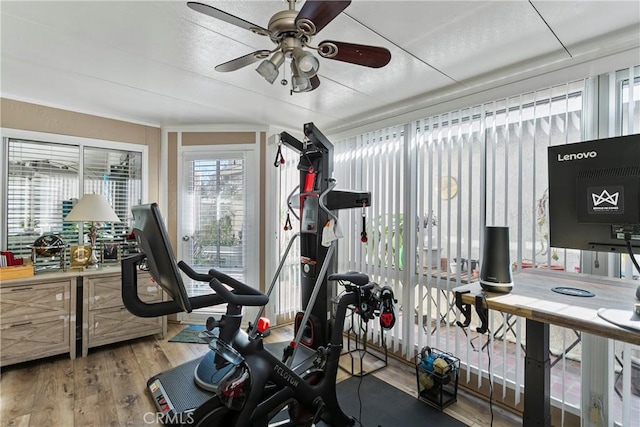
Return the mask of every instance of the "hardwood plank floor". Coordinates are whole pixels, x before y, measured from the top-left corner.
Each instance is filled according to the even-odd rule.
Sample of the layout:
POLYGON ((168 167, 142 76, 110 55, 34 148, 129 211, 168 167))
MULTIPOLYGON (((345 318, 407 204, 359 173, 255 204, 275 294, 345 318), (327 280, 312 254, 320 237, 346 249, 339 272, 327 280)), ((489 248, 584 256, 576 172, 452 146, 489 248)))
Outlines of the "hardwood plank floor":
MULTIPOLYGON (((63 427, 90 426, 95 427, 140 426, 155 425, 155 407, 146 387, 146 381, 152 375, 193 359, 207 351, 207 345, 175 343, 151 337, 92 349, 87 357, 70 360, 64 356, 57 356, 36 361, 4 367, 0 374, 0 426, 63 427)), ((470 426, 491 426, 489 404, 463 391, 459 391, 458 402, 445 409, 446 413, 470 426)), ((413 396, 417 394, 414 366, 389 358, 389 366, 372 374, 413 396)), ((494 427, 508 427, 521 425, 521 419, 502 409, 494 407, 494 427)), ((273 342, 291 339, 293 335, 291 327, 274 329, 267 340, 273 342)), ((184 325, 170 324, 167 337, 172 337, 182 329, 184 325)), ((344 371, 340 370, 338 381, 350 376, 344 371)), ((349 360, 342 360, 343 366, 350 367, 349 360)))

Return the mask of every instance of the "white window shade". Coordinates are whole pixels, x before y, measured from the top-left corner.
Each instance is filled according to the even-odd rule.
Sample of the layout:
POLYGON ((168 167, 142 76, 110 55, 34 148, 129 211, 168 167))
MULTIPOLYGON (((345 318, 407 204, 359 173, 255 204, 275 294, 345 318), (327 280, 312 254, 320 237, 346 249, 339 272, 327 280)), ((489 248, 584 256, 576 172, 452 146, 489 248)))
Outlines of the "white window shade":
POLYGON ((83 154, 83 180, 84 194, 100 194, 107 199, 122 222, 106 224, 99 233, 98 241, 107 241, 121 238, 127 233, 131 217, 131 207, 140 204, 142 200, 141 153, 136 152, 89 147, 85 147, 83 154))
POLYGON ((29 247, 42 234, 59 234, 66 243, 77 237, 76 224, 66 223, 62 219, 71 211, 72 200, 78 197, 80 156, 80 147, 69 145, 17 140, 9 140, 7 196, 7 249, 16 255, 29 258, 31 251, 29 247))
MULTIPOLYGON (((98 232, 100 241, 124 238, 131 221, 131 207, 142 202, 142 152, 93 147, 89 145, 56 143, 8 138, 6 200, 7 235, 6 248, 17 256, 29 258, 31 254, 31 247, 39 237, 46 234, 58 234, 67 246, 83 244, 85 237, 79 223, 64 220, 82 194, 100 193, 108 200, 122 222, 118 223, 108 223, 98 232)), ((46 261, 38 258, 38 265, 59 265, 57 260, 46 261)))
MULTIPOLYGON (((246 211, 246 165, 244 155, 240 153, 219 153, 202 158, 186 160, 184 175, 186 192, 182 209, 183 227, 190 237, 185 244, 184 256, 188 263, 197 269, 204 270, 213 267, 241 280, 245 281, 246 237, 247 218, 246 211)), ((189 294, 194 295, 211 292, 208 286, 193 281, 190 285, 189 294)))

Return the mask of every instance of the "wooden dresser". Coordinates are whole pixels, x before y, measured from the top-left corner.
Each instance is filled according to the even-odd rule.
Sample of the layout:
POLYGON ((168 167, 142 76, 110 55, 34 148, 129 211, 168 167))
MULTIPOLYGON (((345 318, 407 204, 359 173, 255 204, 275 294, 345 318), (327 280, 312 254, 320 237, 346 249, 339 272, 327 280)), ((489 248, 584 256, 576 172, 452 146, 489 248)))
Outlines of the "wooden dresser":
MULTIPOLYGON (((119 266, 89 271, 75 271, 42 273, 32 277, 8 280, 0 282, 0 365, 4 366, 54 355, 68 353, 73 360, 76 356, 76 344, 81 337, 81 355, 86 356, 89 348, 150 335, 161 334, 163 338, 166 333, 166 317, 144 319, 134 316, 127 311, 121 300, 121 275, 119 266)), ((145 301, 162 301, 162 291, 152 280, 148 272, 140 271, 138 275, 140 298, 145 301)))
MULTIPOLYGON (((166 329, 166 317, 148 318, 136 317, 127 310, 123 304, 121 296, 121 274, 119 270, 108 274, 96 272, 84 272, 82 288, 83 300, 82 343, 82 357, 86 356, 89 348, 144 336, 159 334, 164 334, 166 329)), ((140 299, 146 302, 157 302, 162 301, 162 289, 152 281, 150 274, 141 270, 138 274, 138 289, 140 299)))
POLYGON ((71 358, 75 358, 76 314, 76 289, 77 275, 61 274, 51 274, 20 279, 6 280, 0 284, 0 317, 1 321, 0 334, 0 362, 2 366, 68 352, 71 358))

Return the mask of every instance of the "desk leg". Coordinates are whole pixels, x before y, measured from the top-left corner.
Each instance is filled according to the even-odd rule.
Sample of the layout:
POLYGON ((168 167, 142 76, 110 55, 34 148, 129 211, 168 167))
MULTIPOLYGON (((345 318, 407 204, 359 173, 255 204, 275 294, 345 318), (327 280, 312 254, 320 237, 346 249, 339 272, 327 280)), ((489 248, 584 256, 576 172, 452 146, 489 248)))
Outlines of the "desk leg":
POLYGON ((550 407, 550 370, 549 347, 549 324, 526 319, 526 343, 524 404, 523 427, 542 426, 549 427, 551 422, 550 407))

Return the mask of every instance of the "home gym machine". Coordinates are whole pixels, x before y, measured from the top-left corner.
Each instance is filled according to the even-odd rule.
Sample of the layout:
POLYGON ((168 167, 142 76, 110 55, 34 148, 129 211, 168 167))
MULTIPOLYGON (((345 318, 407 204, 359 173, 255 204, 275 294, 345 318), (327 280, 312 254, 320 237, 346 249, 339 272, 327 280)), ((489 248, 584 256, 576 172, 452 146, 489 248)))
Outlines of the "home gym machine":
MULTIPOLYGON (((304 311, 297 314, 296 337, 285 350, 284 354, 273 354, 297 375, 301 375, 324 351, 317 351, 322 346, 326 350, 332 336, 336 340, 338 331, 331 335, 327 278, 334 269, 329 267, 338 242, 332 241, 328 247, 323 245, 322 234, 328 221, 337 219, 331 211, 349 208, 366 207, 370 205, 370 192, 335 190, 335 182, 331 177, 333 170, 333 145, 312 123, 304 124, 304 143, 286 133, 280 134, 281 142, 300 154, 300 217, 302 304, 304 311)), ((219 293, 224 290, 216 288, 216 294, 188 298, 181 285, 181 279, 157 206, 150 209, 140 206, 132 208, 136 236, 146 236, 139 243, 145 253, 122 260, 122 293, 125 306, 134 314, 141 317, 153 317, 221 304, 226 301, 219 293), (173 301, 148 305, 137 299, 136 267, 145 256, 153 258, 149 264, 153 276, 170 295, 173 301)), ((212 348, 206 355, 158 374, 148 380, 147 385, 157 407, 169 423, 188 424, 191 416, 207 410, 207 402, 212 402, 221 380, 233 369, 232 364, 216 367, 216 349, 212 348)), ((263 294, 221 273, 215 272, 218 279, 235 289, 253 296, 253 301, 245 305, 263 306, 269 298, 262 300, 263 294)), ((218 339, 212 331, 222 324, 241 321, 241 311, 230 316, 229 312, 220 320, 208 319, 205 339, 214 343, 218 339)), ((247 330, 247 336, 262 336, 261 326, 257 319, 247 330)), ((271 293, 282 265, 282 260, 268 293, 271 293)), ((383 312, 391 312, 388 306, 383 312)), ((231 343, 232 337, 225 337, 231 343)), ((192 272, 199 277, 204 275, 192 272)))
MULTIPOLYGON (((193 364, 186 363, 166 372, 174 378, 158 375, 148 380, 148 386, 159 410, 158 414, 163 423, 197 427, 264 427, 273 422, 278 425, 299 426, 318 425, 320 421, 335 427, 353 427, 356 420, 341 408, 336 391, 336 378, 342 346, 344 321, 349 307, 358 307, 357 313, 365 322, 380 316, 381 327, 388 329, 393 326, 395 316, 393 292, 390 287, 371 282, 366 274, 356 273, 333 274, 327 277, 345 288, 337 302, 331 339, 326 347, 318 348, 313 366, 303 372, 297 373, 263 346, 263 334, 269 323, 263 318, 256 329, 241 330, 243 306, 264 306, 270 300, 267 295, 213 268, 206 273, 198 273, 182 260, 177 264, 157 204, 133 206, 135 236, 143 252, 124 259, 122 263, 122 295, 124 304, 132 314, 142 317, 154 317, 216 305, 226 304, 226 313, 216 322, 220 334, 207 336, 212 359, 203 358, 199 365, 210 365, 214 375, 221 373, 215 392, 206 393, 194 384, 193 364), (152 275, 170 298, 162 302, 144 302, 137 295, 137 265, 144 259, 152 275), (180 271, 195 281, 207 283, 214 293, 200 296, 188 297, 180 271), (168 394, 167 385, 175 388, 168 394)), ((353 408, 348 408, 353 415, 353 408)))
MULTIPOLYGON (((334 189, 336 182, 332 179, 333 171, 333 145, 312 122, 303 126, 304 138, 302 142, 285 132, 280 133, 280 142, 300 155, 298 166, 300 173, 300 218, 301 307, 305 310, 296 314, 295 321, 295 329, 296 340, 310 348, 316 349, 320 346, 326 346, 330 336, 329 323, 330 300, 332 296, 327 285, 327 278, 334 270, 335 246, 323 246, 322 241, 322 234, 329 220, 338 220, 331 212, 342 209, 369 207, 371 202, 371 192, 334 189), (305 325, 301 332, 301 325, 305 325)), ((274 164, 278 164, 279 158, 274 164)))

